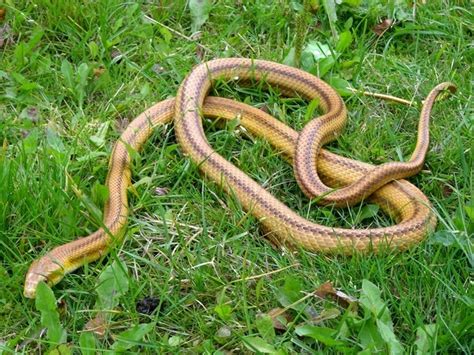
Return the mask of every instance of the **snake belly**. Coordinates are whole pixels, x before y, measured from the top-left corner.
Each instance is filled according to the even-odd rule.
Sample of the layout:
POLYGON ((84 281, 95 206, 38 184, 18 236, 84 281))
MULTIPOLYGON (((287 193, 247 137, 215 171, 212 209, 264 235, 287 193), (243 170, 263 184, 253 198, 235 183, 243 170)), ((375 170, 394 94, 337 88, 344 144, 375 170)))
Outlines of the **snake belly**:
MULTIPOLYGON (((270 234, 284 244, 294 245, 318 252, 351 254, 356 251, 378 251, 384 248, 405 249, 419 242, 437 224, 429 200, 420 190, 406 180, 385 181, 368 196, 367 200, 379 204, 384 211, 396 219, 397 224, 389 227, 366 229, 349 229, 326 227, 304 219, 277 199, 248 176, 213 150, 206 139, 202 125, 202 115, 230 120, 239 115, 241 125, 253 134, 265 138, 291 162, 296 165, 297 147, 301 145, 300 134, 261 110, 228 99, 207 97, 208 92, 215 80, 264 80, 268 84, 277 86, 286 95, 298 94, 309 99, 317 98, 324 113, 323 118, 327 125, 323 128, 337 135, 344 126, 346 113, 342 99, 329 85, 305 72, 272 62, 233 58, 211 61, 197 66, 187 77, 181 85, 176 99, 169 99, 158 103, 141 114, 129 125, 115 145, 111 156, 106 184, 109 190, 109 197, 104 210, 104 219, 101 228, 90 235, 57 247, 32 263, 26 275, 24 293, 26 297, 34 298, 38 282, 44 281, 51 285, 58 283, 66 274, 89 262, 96 260, 109 251, 112 245, 121 241, 129 214, 127 190, 131 182, 130 160, 130 149, 139 150, 152 133, 154 128, 174 121, 177 139, 184 152, 196 163, 206 176, 237 197, 244 208, 255 216, 270 234)), ((360 180, 375 168, 371 165, 339 156, 319 147, 316 162, 318 175, 326 186, 348 186, 360 180)))

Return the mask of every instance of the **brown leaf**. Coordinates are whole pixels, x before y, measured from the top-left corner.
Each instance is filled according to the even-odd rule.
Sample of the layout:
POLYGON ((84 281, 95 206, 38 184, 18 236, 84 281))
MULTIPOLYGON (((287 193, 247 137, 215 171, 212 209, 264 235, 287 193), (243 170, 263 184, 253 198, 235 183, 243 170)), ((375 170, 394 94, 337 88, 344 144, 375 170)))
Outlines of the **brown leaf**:
POLYGON ((286 330, 287 328, 286 324, 292 321, 293 320, 291 316, 282 308, 274 308, 268 312, 268 316, 272 319, 273 325, 274 328, 278 330, 286 330))
POLYGON ((109 325, 107 322, 107 317, 105 313, 103 312, 99 312, 95 317, 87 322, 84 329, 87 331, 93 332, 95 334, 100 337, 104 337, 106 332, 109 327, 109 325))
POLYGON ((336 291, 330 281, 327 281, 318 287, 318 289, 316 289, 315 294, 319 297, 325 299, 328 294, 333 295, 331 294, 335 294, 336 291))
POLYGON ((5 20, 6 12, 6 8, 0 8, 0 22, 4 21, 5 20))
POLYGON ((340 305, 346 308, 352 305, 357 305, 358 301, 355 297, 348 295, 341 291, 337 290, 336 293, 336 299, 340 305))
POLYGON ((444 184, 442 189, 442 193, 444 197, 449 197, 454 192, 453 188, 449 185, 448 184, 444 184))
POLYGON ((60 315, 63 316, 67 313, 68 309, 67 307, 67 303, 63 300, 65 299, 60 299, 57 303, 58 310, 60 315))
POLYGON ((96 78, 98 78, 105 72, 105 68, 103 67, 97 67, 99 68, 95 68, 93 69, 93 73, 95 77, 96 78))
POLYGON ((388 18, 383 20, 372 28, 372 30, 376 35, 381 36, 393 25, 394 21, 392 19, 388 19, 388 18))
POLYGON ((314 293, 319 297, 324 299, 330 297, 334 299, 338 304, 345 308, 347 308, 353 304, 357 304, 357 299, 344 293, 344 292, 335 289, 330 281, 328 281, 319 286, 319 287, 314 293))

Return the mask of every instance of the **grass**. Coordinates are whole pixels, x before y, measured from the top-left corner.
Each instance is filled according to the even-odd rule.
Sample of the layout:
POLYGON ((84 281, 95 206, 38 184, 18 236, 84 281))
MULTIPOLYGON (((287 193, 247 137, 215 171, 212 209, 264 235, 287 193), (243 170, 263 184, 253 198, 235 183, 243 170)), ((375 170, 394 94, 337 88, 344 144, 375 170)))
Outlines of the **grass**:
MULTIPOLYGON (((415 248, 404 253, 388 252, 379 256, 330 257, 300 250, 296 253, 275 248, 263 239, 257 221, 242 210, 238 202, 199 174, 198 168, 189 162, 177 146, 171 126, 159 129, 134 162, 129 225, 124 243, 99 262, 91 264, 70 275, 52 290, 60 302, 61 323, 68 333, 69 348, 78 347, 85 325, 95 315, 98 279, 103 269, 120 259, 128 268, 128 291, 119 300, 115 315, 107 324, 107 336, 97 338, 97 349, 110 349, 117 333, 143 323, 156 323, 152 332, 137 340, 143 352, 173 352, 179 349, 192 353, 221 351, 250 352, 256 348, 248 343, 258 336, 284 353, 332 350, 326 343, 295 334, 295 324, 314 324, 307 310, 320 314, 325 309, 337 309, 340 315, 321 324, 339 330, 349 320, 364 322, 334 302, 305 298, 303 310, 289 309, 293 324, 273 336, 264 338, 258 315, 284 305, 281 297, 292 284, 300 298, 328 280, 345 293, 359 298, 364 279, 377 285, 393 321, 394 333, 407 352, 416 352, 417 328, 435 323, 437 332, 430 342, 433 353, 471 353, 474 349, 472 268, 474 264, 471 242, 474 230, 473 173, 472 58, 472 20, 467 3, 442 1, 417 6, 415 19, 408 8, 398 24, 379 38, 370 30, 384 14, 361 7, 338 6, 337 31, 351 30, 353 40, 324 75, 324 80, 348 80, 352 86, 420 101, 437 82, 452 81, 459 87, 455 96, 436 105, 431 126, 432 142, 424 170, 411 180, 429 197, 439 218, 437 231, 415 248), (160 309, 146 316, 136 311, 136 304, 146 297, 156 297, 160 309), (167 189, 164 195, 155 194, 156 187, 167 189)), ((234 56, 283 61, 293 45, 299 6, 297 2, 215 2, 198 38, 190 39, 193 19, 184 1, 130 3, 118 1, 6 1, 3 29, 10 36, 0 49, 0 222, 0 351, 35 352, 49 348, 35 303, 22 297, 23 278, 30 263, 53 247, 96 230, 109 154, 122 126, 153 103, 174 96, 179 85, 192 66, 206 59, 234 56), (90 200, 76 197, 73 185, 90 200)), ((228 127, 224 130, 207 123, 208 137, 215 149, 304 216, 322 224, 359 227, 388 225, 393 222, 381 213, 362 219, 364 205, 346 211, 311 206, 295 184, 291 168, 265 142, 228 127)), ((346 132, 328 148, 341 155, 373 163, 406 159, 413 149, 419 110, 355 95, 344 97, 350 113, 346 132)), ((266 108, 276 117, 299 129, 303 126, 307 103, 299 99, 281 98, 277 92, 218 83, 217 93, 266 108)), ((321 8, 307 16, 306 44, 315 41, 336 48, 325 11, 321 8)), ((346 336, 346 352, 355 352, 365 348, 364 336, 356 324, 346 336)), ((315 65, 305 68, 317 72, 322 68, 315 65)))

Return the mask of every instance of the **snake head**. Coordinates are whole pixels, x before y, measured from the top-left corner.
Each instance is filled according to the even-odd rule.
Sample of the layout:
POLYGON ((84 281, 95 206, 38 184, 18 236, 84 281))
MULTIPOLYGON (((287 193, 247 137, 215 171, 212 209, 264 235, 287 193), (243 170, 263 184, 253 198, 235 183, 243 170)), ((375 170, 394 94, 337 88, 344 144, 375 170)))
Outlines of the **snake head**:
POLYGON ((48 254, 33 262, 30 267, 26 275, 25 279, 24 292, 24 296, 32 299, 36 297, 36 291, 38 284, 42 281, 46 283, 51 286, 59 282, 63 278, 64 274, 64 268, 62 264, 55 258, 52 255, 48 254))

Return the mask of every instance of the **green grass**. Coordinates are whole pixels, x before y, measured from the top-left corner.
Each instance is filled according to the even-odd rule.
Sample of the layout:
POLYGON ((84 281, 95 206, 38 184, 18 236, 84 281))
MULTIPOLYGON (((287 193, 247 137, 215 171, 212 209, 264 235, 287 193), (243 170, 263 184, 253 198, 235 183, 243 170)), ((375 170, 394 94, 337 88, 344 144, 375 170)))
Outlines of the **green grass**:
MULTIPOLYGON (((60 320, 68 335, 69 347, 77 347, 86 323, 94 316, 98 278, 103 269, 118 259, 127 265, 129 287, 108 324, 108 336, 98 339, 97 348, 110 349, 115 334, 139 324, 156 322, 154 329, 139 341, 143 352, 174 352, 179 348, 191 353, 220 351, 251 352, 244 337, 260 336, 257 315, 281 306, 282 285, 292 279, 303 292, 312 292, 327 280, 349 295, 360 297, 362 280, 369 280, 379 288, 391 314, 395 334, 407 352, 415 352, 416 329, 429 323, 437 326, 436 336, 431 340, 432 350, 440 353, 473 352, 474 346, 473 289, 472 285, 474 214, 473 196, 474 124, 472 113, 472 18, 467 3, 442 1, 417 6, 414 21, 409 8, 399 24, 379 38, 371 30, 383 13, 339 6, 336 27, 341 33, 351 16, 353 41, 324 76, 324 80, 344 79, 356 87, 420 101, 439 82, 452 81, 459 87, 456 95, 435 105, 431 130, 431 148, 423 171, 411 180, 429 197, 439 218, 437 231, 411 251, 373 256, 336 257, 276 249, 264 240, 257 221, 242 210, 238 202, 206 179, 180 151, 171 126, 159 129, 133 164, 134 193, 130 193, 131 215, 124 243, 103 260, 76 271, 53 288, 55 296, 62 301, 60 320), (135 311, 137 302, 148 295, 159 299, 161 310, 146 316, 135 311), (166 188, 168 193, 159 197, 154 189, 166 188)), ((34 301, 22 297, 23 278, 30 263, 53 247, 97 229, 97 212, 73 192, 73 184, 101 210, 101 188, 107 174, 108 158, 121 126, 157 101, 174 96, 181 81, 195 64, 211 58, 237 56, 282 62, 294 44, 298 3, 282 1, 216 1, 197 41, 207 49, 201 50, 191 38, 192 19, 184 1, 141 2, 101 1, 6 1, 6 18, 0 25, 9 24, 9 38, 0 49, 0 236, 0 346, 23 352, 35 352, 49 348, 34 301)), ((381 213, 360 222, 364 206, 341 210, 311 206, 295 183, 291 169, 266 142, 228 128, 223 130, 207 123, 208 137, 215 149, 304 216, 324 225, 370 227, 389 225, 392 221, 381 213)), ((414 146, 419 110, 360 96, 344 97, 350 113, 346 132, 328 148, 342 155, 376 164, 408 158, 414 146)), ((273 115, 301 130, 308 104, 300 99, 281 98, 277 92, 219 83, 215 92, 259 106, 265 105, 273 115)), ((294 326, 311 322, 306 311, 288 310, 295 323, 267 341, 276 348, 292 353, 332 350, 321 343, 296 334, 294 326)), ((308 20, 305 42, 317 41, 335 48, 325 10, 320 9, 304 17, 308 20)), ((338 329, 353 315, 338 304, 310 297, 304 301, 305 309, 320 313, 325 309, 337 308, 341 315, 318 325, 338 329)), ((353 329, 347 336, 351 352, 362 350, 363 336, 353 329)))

